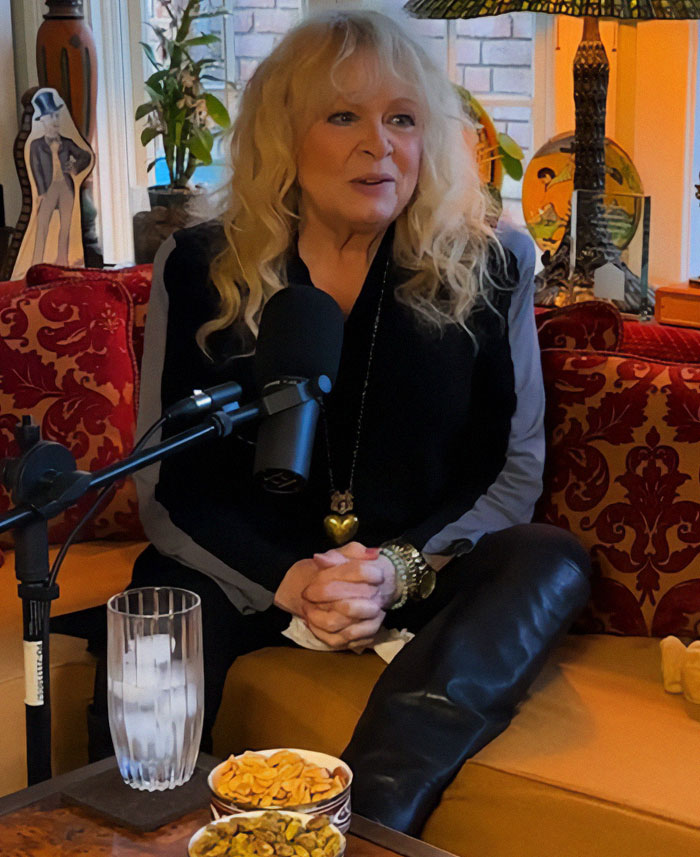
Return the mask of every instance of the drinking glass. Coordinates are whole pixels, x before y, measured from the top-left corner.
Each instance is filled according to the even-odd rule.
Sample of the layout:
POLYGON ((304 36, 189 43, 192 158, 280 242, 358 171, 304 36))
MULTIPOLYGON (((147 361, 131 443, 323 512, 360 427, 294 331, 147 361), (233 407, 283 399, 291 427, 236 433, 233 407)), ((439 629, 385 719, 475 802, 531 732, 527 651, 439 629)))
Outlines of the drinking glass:
POLYGON ((192 775, 199 749, 203 718, 204 687, 202 649, 201 605, 199 595, 183 589, 160 586, 128 590, 112 597, 108 603, 108 708, 110 728, 121 775, 127 784, 138 790, 161 791, 184 784, 192 775))

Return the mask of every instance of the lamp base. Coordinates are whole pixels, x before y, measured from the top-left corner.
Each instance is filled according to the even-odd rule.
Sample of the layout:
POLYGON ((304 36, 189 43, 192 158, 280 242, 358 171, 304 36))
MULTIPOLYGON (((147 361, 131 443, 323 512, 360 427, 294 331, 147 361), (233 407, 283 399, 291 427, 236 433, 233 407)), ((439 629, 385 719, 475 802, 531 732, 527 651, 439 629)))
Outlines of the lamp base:
POLYGON ((639 279, 623 261, 620 251, 610 240, 605 240, 598 232, 598 242, 581 247, 577 252, 575 269, 571 272, 571 247, 572 237, 569 223, 562 241, 553 255, 546 251, 542 257, 544 268, 535 278, 535 304, 541 306, 565 306, 588 300, 599 299, 594 290, 595 270, 606 264, 611 264, 624 273, 624 302, 617 302, 618 308, 623 311, 645 314, 649 309, 649 299, 639 279))

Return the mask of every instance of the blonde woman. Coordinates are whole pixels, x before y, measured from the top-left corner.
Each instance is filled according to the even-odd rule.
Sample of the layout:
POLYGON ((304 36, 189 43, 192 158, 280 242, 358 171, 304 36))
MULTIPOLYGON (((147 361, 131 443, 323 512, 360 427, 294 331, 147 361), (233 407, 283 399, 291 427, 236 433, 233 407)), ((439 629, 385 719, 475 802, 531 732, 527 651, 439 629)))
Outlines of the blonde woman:
POLYGON ((416 833, 465 758, 504 729, 548 650, 585 603, 588 592, 586 554, 565 532, 529 523, 538 494, 543 461, 543 396, 532 308, 532 250, 514 233, 508 237, 517 254, 503 249, 487 221, 487 195, 479 184, 474 159, 463 143, 464 118, 449 82, 398 24, 377 12, 357 11, 326 14, 297 25, 259 66, 243 95, 233 135, 231 205, 218 222, 182 231, 166 242, 156 261, 143 367, 140 424, 149 425, 166 406, 198 389, 234 379, 254 399, 253 355, 261 310, 274 292, 291 287, 323 290, 335 299, 345 318, 340 370, 317 432, 309 482, 298 496, 263 493, 253 481, 254 431, 152 467, 140 481, 140 509, 151 545, 136 563, 132 585, 175 584, 199 592, 203 603, 206 692, 204 748, 209 746, 227 670, 237 655, 266 645, 298 644, 333 650, 369 646, 383 627, 407 628, 416 634, 384 672, 344 756, 355 770, 354 809, 390 826, 416 833), (356 515, 359 525, 351 542, 334 546, 324 529, 324 518, 356 515))

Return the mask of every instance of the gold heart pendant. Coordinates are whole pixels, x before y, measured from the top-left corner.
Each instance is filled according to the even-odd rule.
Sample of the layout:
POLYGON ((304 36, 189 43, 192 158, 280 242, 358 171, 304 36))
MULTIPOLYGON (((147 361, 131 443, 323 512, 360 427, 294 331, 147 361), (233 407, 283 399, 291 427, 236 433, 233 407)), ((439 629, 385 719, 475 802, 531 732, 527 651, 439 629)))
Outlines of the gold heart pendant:
POLYGON ((335 514, 329 514, 324 519, 324 528, 327 534, 334 542, 338 546, 342 545, 350 541, 357 531, 359 526, 359 521, 356 515, 352 514, 339 515, 335 514))

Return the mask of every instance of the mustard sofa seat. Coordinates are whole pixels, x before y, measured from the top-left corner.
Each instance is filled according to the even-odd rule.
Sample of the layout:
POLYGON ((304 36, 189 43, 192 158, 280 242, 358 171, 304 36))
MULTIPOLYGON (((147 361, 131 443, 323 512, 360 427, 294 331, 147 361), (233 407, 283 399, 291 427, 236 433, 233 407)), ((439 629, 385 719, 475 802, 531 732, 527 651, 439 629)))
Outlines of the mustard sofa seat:
MULTIPOLYGON (((664 692, 660 678, 660 656, 657 638, 570 635, 551 657, 509 728, 464 765, 427 823, 421 838, 464 857, 657 857, 700 853, 700 806, 698 780, 700 757, 700 707, 664 692)), ((280 648, 262 650, 240 659, 231 670, 214 737, 218 755, 248 747, 311 747, 335 754, 341 752, 384 664, 373 654, 328 654, 280 648)))
MULTIPOLYGON (((658 639, 570 634, 550 658, 509 728, 462 767, 428 822, 422 838, 463 857, 671 857, 700 853, 700 804, 698 782, 700 763, 700 708, 662 690, 658 639)), ((215 753, 222 756, 248 748, 291 746, 341 753, 384 665, 375 654, 329 654, 272 647, 241 658, 230 671, 215 732, 215 753)), ((0 724, 0 794, 22 788, 25 784, 24 697, 20 610, 11 551, 0 574, 0 724)), ((92 694, 94 662, 81 639, 52 635, 52 679, 54 773, 69 770, 87 762, 85 708, 92 694)), ((101 603, 125 586, 142 543, 92 542, 73 546, 59 577, 61 597, 52 610, 57 615, 101 603)))

